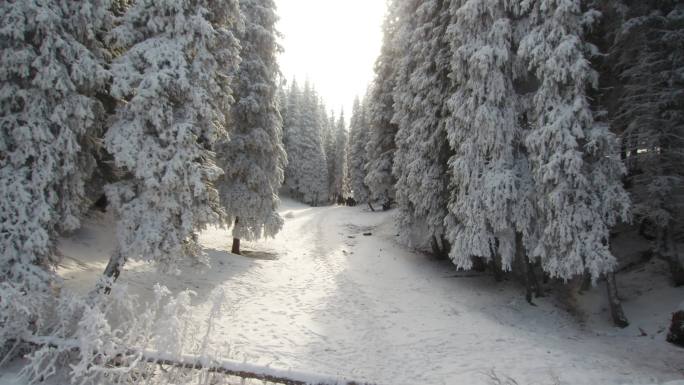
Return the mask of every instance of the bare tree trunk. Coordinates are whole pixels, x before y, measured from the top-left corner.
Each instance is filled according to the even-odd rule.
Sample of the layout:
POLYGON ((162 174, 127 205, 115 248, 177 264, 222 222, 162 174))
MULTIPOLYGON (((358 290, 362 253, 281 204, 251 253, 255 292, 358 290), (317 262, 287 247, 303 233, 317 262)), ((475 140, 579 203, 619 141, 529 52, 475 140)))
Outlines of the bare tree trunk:
POLYGON ((606 274, 606 283, 607 291, 611 314, 614 324, 619 327, 623 328, 627 327, 629 323, 625 315, 619 298, 618 293, 616 282, 615 273, 611 272, 606 274))
POLYGON ((671 343, 684 347, 684 311, 680 310, 673 313, 669 331, 666 340, 671 343))
POLYGON ((579 290, 580 294, 590 290, 592 286, 592 282, 591 277, 589 273, 585 271, 585 272, 582 276, 582 281, 579 290))
POLYGON ((121 252, 118 246, 112 254, 108 263, 102 275, 107 279, 99 284, 98 285, 98 291, 102 291, 106 294, 109 294, 111 291, 111 283, 115 282, 120 275, 126 260, 125 256, 121 252))
POLYGON ((532 281, 535 292, 535 294, 536 298, 540 298, 544 297, 544 293, 543 292, 542 287, 537 278, 535 267, 537 265, 534 263, 530 263, 530 269, 529 274, 530 278, 532 281))
POLYGON ((370 200, 369 198, 368 205, 369 207, 372 212, 375 212, 375 209, 374 209, 370 200))
POLYGON ((498 282, 502 282, 503 280, 503 273, 501 263, 501 256, 497 253, 496 253, 493 258, 491 262, 491 265, 494 276, 495 281, 498 282))
POLYGON ((684 267, 680 259, 672 233, 671 229, 665 229, 663 232, 663 238, 662 245, 663 249, 662 253, 668 263, 674 284, 677 287, 684 285, 684 267))
POLYGON ((675 286, 678 287, 684 285, 684 268, 678 260, 677 255, 672 255, 667 259, 675 286))
POLYGON ((532 302, 533 292, 538 298, 541 291, 535 275, 533 267, 525 253, 521 232, 516 232, 516 258, 520 261, 522 261, 523 269, 523 276, 526 292, 526 300, 530 305, 537 306, 532 302))
MULTIPOLYGON (((238 238, 233 238, 233 240, 231 252, 234 254, 240 255, 240 239, 238 238)), ((239 222, 239 218, 237 217, 236 217, 234 226, 237 226, 239 222)))
POLYGON ((449 256, 450 246, 444 237, 440 239, 433 235, 431 239, 431 245, 432 251, 434 256, 440 259, 447 259, 449 256), (441 244, 439 243, 441 239, 441 244))
POLYGON ((471 257, 472 265, 472 270, 478 272, 484 272, 486 269, 486 264, 484 260, 482 258, 478 257, 471 257))
POLYGON ((238 238, 233 238, 233 240, 231 252, 234 254, 240 255, 241 254, 240 249, 240 239, 238 238))

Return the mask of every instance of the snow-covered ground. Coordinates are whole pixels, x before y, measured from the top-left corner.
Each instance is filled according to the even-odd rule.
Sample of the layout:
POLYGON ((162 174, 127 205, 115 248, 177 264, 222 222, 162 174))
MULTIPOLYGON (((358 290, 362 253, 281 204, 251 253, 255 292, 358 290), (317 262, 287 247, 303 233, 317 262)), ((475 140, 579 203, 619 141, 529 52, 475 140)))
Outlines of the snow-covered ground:
MULTIPOLYGON (((604 288, 596 288, 583 299, 587 322, 582 325, 551 298, 536 299, 537 307, 526 304, 521 288, 514 283, 493 284, 490 276, 475 276, 456 271, 450 262, 436 260, 398 245, 392 212, 373 213, 364 207, 330 207, 312 208, 285 199, 281 212, 287 222, 277 238, 243 245, 246 256, 230 255, 231 235, 224 229, 211 229, 201 234, 201 242, 212 263, 210 268, 183 265, 179 276, 163 275, 145 263, 129 263, 120 279, 145 298, 157 281, 176 291, 188 288, 195 290, 198 322, 209 312, 208 294, 219 285, 224 288, 229 299, 223 319, 219 322, 213 343, 228 358, 274 367, 351 378, 378 384, 399 385, 478 384, 505 383, 538 384, 651 384, 684 379, 684 350, 664 342, 668 315, 684 297, 684 290, 653 282, 632 282, 629 273, 618 277, 626 295, 625 309, 633 324, 625 330, 611 328, 603 299, 604 288)), ((112 247, 113 228, 105 215, 87 220, 85 228, 59 244, 65 259, 59 271, 70 288, 86 292, 92 288, 112 247)), ((650 269, 662 268, 655 264, 650 269)))

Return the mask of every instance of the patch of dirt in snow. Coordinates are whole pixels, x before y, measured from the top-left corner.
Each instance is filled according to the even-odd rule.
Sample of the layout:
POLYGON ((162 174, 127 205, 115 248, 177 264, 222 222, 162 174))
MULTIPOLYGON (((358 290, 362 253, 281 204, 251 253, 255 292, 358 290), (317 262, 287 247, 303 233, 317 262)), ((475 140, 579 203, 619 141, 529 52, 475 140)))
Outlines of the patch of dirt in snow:
POLYGON ((241 255, 245 257, 256 259, 265 260, 278 260, 278 254, 273 251, 245 250, 241 250, 241 255))

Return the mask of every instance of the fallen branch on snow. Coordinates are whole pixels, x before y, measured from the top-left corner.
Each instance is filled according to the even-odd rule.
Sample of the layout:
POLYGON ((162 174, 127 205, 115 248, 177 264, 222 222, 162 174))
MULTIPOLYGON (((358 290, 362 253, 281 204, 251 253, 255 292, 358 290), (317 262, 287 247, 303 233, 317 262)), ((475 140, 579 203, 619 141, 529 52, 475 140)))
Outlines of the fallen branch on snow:
MULTIPOLYGON (((123 357, 139 356, 141 362, 184 369, 197 370, 204 370, 210 373, 216 373, 248 379, 260 380, 266 382, 287 385, 373 385, 369 383, 359 382, 343 378, 326 376, 290 370, 286 370, 257 365, 231 360, 217 360, 194 355, 183 355, 179 357, 175 357, 155 351, 129 349, 123 357)), ((71 341, 52 338, 34 337, 23 342, 34 347, 68 348, 66 350, 76 353, 80 351, 79 347, 71 341)), ((120 361, 115 359, 110 363, 114 366, 120 366, 124 364, 120 361)))
POLYGON ((145 362, 188 369, 205 370, 212 373, 217 373, 249 379, 253 379, 286 385, 372 385, 367 383, 362 383, 345 379, 335 378, 289 370, 285 370, 262 366, 231 360, 209 360, 209 362, 201 357, 190 355, 184 355, 178 359, 173 359, 165 356, 157 352, 147 351, 142 351, 145 362))

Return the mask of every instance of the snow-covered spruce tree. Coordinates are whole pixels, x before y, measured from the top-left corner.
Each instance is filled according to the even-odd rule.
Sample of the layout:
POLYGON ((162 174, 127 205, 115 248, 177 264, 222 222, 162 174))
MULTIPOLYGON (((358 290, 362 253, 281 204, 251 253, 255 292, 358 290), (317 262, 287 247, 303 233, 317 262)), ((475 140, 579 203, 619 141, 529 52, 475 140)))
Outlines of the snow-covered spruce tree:
POLYGON ((299 187, 305 203, 315 206, 328 201, 329 191, 327 186, 328 176, 325 150, 323 140, 323 131, 325 122, 321 121, 320 104, 319 98, 314 88, 307 82, 302 93, 301 126, 302 131, 301 142, 303 158, 302 167, 299 171, 301 175, 299 187))
POLYGON ((494 263, 494 270, 511 270, 517 252, 519 258, 525 258, 522 242, 528 243, 532 229, 532 178, 522 145, 523 135, 518 100, 513 83, 514 46, 513 21, 509 16, 518 12, 513 3, 502 1, 467 0, 453 3, 454 22, 449 29, 449 39, 452 43, 453 56, 451 60, 452 76, 455 82, 455 90, 449 101, 451 112, 448 124, 448 139, 455 153, 448 162, 456 188, 452 190, 449 205, 450 216, 447 237, 452 244, 451 257, 457 266, 469 269, 472 265, 472 255, 494 263))
POLYGON ((684 285, 684 259, 676 247, 678 237, 684 237, 684 119, 684 79, 681 75, 684 71, 684 5, 667 2, 640 2, 628 7, 624 22, 616 31, 613 43, 609 51, 607 67, 617 78, 616 84, 611 88, 609 116, 614 131, 622 135, 623 155, 627 168, 626 184, 634 205, 633 210, 635 218, 644 233, 648 233, 645 229, 653 228, 655 253, 669 262, 675 285, 684 285))
POLYGON ((350 135, 348 161, 348 170, 351 190, 354 198, 358 203, 369 202, 369 192, 364 180, 366 175, 364 167, 367 160, 365 148, 368 141, 368 126, 367 122, 365 100, 362 104, 358 97, 354 101, 350 123, 350 135))
POLYGON ((340 111, 340 116, 336 123, 334 134, 334 151, 333 155, 334 159, 333 168, 333 189, 331 193, 336 201, 347 196, 348 187, 347 178, 348 178, 347 169, 347 154, 348 138, 345 119, 344 118, 344 112, 340 111))
POLYGON ((534 237, 536 245, 528 250, 530 257, 540 258, 542 267, 550 276, 565 279, 588 273, 594 281, 602 274, 613 272, 615 260, 609 249, 609 229, 620 219, 629 219, 629 199, 620 182, 623 168, 618 155, 616 138, 608 130, 607 126, 596 121, 587 96, 588 90, 597 84, 597 75, 586 58, 596 49, 584 40, 585 28, 591 25, 597 15, 595 11, 582 11, 579 0, 543 0, 532 3, 527 15, 532 26, 519 43, 518 53, 539 81, 531 107, 527 112, 532 128, 524 140, 531 164, 534 183, 535 223, 534 237))
POLYGON ((285 183, 288 192, 293 198, 314 206, 327 201, 328 193, 328 174, 326 164, 326 156, 323 141, 323 123, 321 119, 320 101, 314 89, 306 82, 303 90, 299 89, 293 80, 288 96, 287 114, 285 118, 285 146, 288 158, 288 164, 285 174, 285 183))
POLYGON ((393 120, 399 128, 396 138, 397 147, 393 168, 396 179, 398 217, 403 241, 413 247, 432 250, 436 255, 448 255, 449 243, 445 238, 444 221, 447 213, 449 174, 447 170, 447 161, 451 151, 446 136, 445 126, 449 112, 446 105, 451 91, 451 81, 448 77, 449 73, 450 47, 446 32, 451 17, 448 8, 449 2, 436 0, 421 2, 405 2, 400 21, 399 42, 403 55, 399 62, 399 79, 394 90, 395 112, 393 120))
POLYGON ((80 226, 80 218, 88 204, 84 187, 95 166, 94 153, 97 139, 102 130, 103 108, 96 95, 105 89, 110 76, 105 67, 106 52, 98 39, 109 27, 108 1, 67 2, 47 0, 43 1, 4 1, 0 3, 0 154, 0 335, 1 345, 21 335, 28 335, 45 325, 45 308, 52 295, 50 288, 53 277, 49 269, 54 260, 55 239, 58 233, 73 230, 80 226))
POLYGON ((301 164, 304 160, 301 152, 301 139, 302 131, 300 126, 301 122, 301 92, 295 79, 293 79, 286 94, 285 108, 283 118, 283 141, 288 161, 285 171, 284 185, 287 192, 291 197, 297 200, 302 200, 299 190, 299 172, 301 168, 301 164))
POLYGON ((371 86, 368 99, 370 132, 369 139, 366 149, 368 160, 366 171, 365 183, 369 188, 371 200, 382 200, 383 208, 388 208, 395 196, 394 189, 395 179, 392 174, 392 166, 394 161, 396 125, 391 122, 394 113, 393 104, 393 93, 395 82, 396 60, 398 53, 395 47, 395 36, 397 11, 401 2, 396 0, 388 3, 388 11, 383 24, 383 41, 380 55, 375 64, 375 77, 371 86))
POLYGON ((328 177, 327 185, 329 193, 328 200, 333 201, 334 188, 335 152, 335 135, 336 119, 334 111, 331 109, 329 117, 324 123, 323 134, 324 146, 326 157, 328 177))
POLYGON ((245 19, 245 26, 240 35, 242 61, 233 84, 235 101, 230 113, 230 137, 221 142, 216 149, 220 165, 224 171, 217 183, 223 208, 226 214, 224 220, 229 224, 233 224, 233 253, 240 254, 240 239, 253 240, 266 236, 274 236, 282 227, 283 221, 277 212, 279 190, 283 181, 286 156, 282 143, 282 121, 277 104, 277 76, 279 71, 276 58, 277 48, 275 25, 277 18, 274 1, 240 0, 240 7, 245 19))
POLYGON ((234 0, 182 0, 162 3, 151 0, 138 0, 128 7, 110 37, 113 47, 123 52, 112 64, 113 82, 110 93, 123 101, 105 137, 105 145, 118 167, 128 173, 128 178, 107 187, 107 195, 111 206, 119 216, 117 227, 118 244, 104 275, 117 277, 126 258, 141 258, 159 263, 164 268, 172 267, 183 256, 200 257, 195 238, 195 231, 208 223, 217 223, 221 212, 218 193, 212 184, 222 172, 213 159, 212 146, 226 135, 226 114, 233 100, 230 83, 239 63, 239 44, 232 31, 241 20, 238 3, 234 0))

